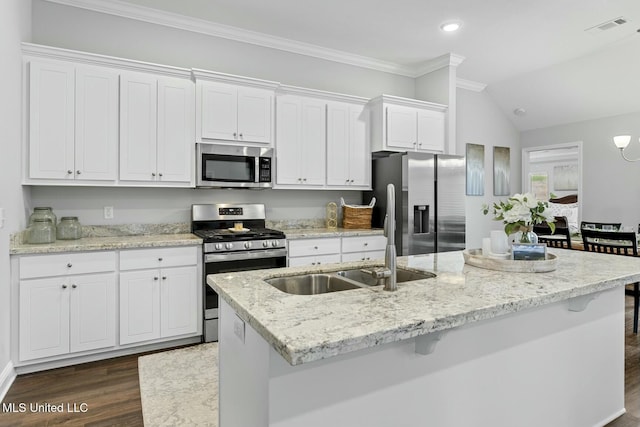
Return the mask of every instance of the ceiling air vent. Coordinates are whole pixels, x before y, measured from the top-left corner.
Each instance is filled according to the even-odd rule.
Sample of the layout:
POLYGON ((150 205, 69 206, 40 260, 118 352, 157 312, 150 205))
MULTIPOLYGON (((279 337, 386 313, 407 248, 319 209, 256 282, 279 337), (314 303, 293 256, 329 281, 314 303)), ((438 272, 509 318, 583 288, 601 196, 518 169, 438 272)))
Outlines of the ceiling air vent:
POLYGON ((604 22, 592 27, 585 30, 588 33, 595 35, 607 30, 618 27, 628 22, 628 20, 622 17, 619 17, 614 19, 604 22))

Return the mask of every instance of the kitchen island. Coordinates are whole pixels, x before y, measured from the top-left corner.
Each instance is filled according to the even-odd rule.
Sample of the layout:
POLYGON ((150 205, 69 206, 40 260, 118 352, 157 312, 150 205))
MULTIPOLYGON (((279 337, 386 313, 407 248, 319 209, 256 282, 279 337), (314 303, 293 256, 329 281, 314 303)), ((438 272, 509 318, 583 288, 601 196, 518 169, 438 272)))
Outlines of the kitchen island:
POLYGON ((309 296, 285 294, 263 280, 277 276, 365 267, 375 264, 366 262, 211 275, 207 282, 221 295, 220 344, 220 426, 418 426, 601 426, 624 413, 624 284, 640 281, 640 258, 553 249, 559 260, 556 271, 545 273, 507 273, 465 266, 461 251, 398 258, 398 267, 434 272, 437 277, 399 284, 397 292, 386 292, 379 286, 309 296))

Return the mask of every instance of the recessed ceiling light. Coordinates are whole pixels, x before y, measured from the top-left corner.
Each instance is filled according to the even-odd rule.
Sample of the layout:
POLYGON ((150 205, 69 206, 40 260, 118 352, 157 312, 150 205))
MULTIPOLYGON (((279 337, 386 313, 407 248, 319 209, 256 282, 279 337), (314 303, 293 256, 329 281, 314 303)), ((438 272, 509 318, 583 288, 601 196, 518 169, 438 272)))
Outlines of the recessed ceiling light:
POLYGON ((462 25, 461 21, 449 21, 445 22, 440 25, 440 29, 445 32, 454 32, 458 30, 459 30, 462 25))

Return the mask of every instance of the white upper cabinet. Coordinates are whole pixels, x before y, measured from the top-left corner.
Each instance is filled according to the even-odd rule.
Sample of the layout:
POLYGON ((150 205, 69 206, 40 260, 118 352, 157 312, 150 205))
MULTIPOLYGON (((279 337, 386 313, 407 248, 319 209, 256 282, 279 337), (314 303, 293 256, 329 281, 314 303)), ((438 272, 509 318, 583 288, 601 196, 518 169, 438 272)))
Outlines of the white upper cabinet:
POLYGON ((272 145, 274 129, 274 99, 277 83, 233 76, 201 70, 192 70, 196 80, 196 137, 198 142, 214 141, 233 144, 239 143, 272 145))
POLYGON ((28 170, 27 179, 35 179, 74 181, 115 181, 117 177, 118 111, 118 72, 106 68, 80 65, 59 61, 30 61, 28 70, 29 84, 29 109, 28 170))
POLYGON ((324 187, 325 183, 326 148, 326 102, 315 98, 287 94, 278 96, 276 101, 277 109, 276 156, 276 185, 284 186, 309 187, 324 187))
POLYGON ((354 104, 343 102, 329 102, 327 108, 327 187, 335 187, 356 189, 361 188, 365 189, 370 188, 371 182, 370 168, 371 156, 367 135, 367 112, 362 104, 354 104))
POLYGON ((120 181, 136 181, 161 184, 168 183, 181 183, 191 187, 193 183, 194 140, 193 133, 193 110, 194 88, 191 80, 143 73, 123 73, 121 85, 120 126, 120 181))
POLYGON ((445 122, 446 106, 439 104, 398 97, 384 95, 370 101, 369 106, 371 117, 371 147, 373 151, 419 151, 445 153, 445 122))

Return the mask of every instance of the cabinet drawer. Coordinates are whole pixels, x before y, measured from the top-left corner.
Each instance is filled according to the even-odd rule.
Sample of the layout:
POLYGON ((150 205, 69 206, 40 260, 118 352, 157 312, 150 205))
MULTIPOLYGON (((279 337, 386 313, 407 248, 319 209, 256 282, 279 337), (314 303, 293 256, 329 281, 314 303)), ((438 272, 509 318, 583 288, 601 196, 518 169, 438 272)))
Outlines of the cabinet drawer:
POLYGON ((386 249, 387 238, 381 235, 376 236, 365 236, 347 237, 343 237, 342 242, 342 253, 351 252, 377 251, 386 249))
POLYGON ((305 239, 289 241, 288 243, 289 247, 288 252, 290 257, 334 254, 340 254, 340 238, 321 238, 317 239, 305 239))
POLYGON ((319 265, 335 263, 340 263, 340 254, 329 254, 331 255, 310 256, 289 258, 289 267, 305 266, 310 265, 319 265))
POLYGON ((116 256, 115 252, 84 252, 82 253, 69 253, 50 255, 27 256, 21 257, 19 261, 20 279, 78 274, 94 273, 116 271, 116 256))
POLYGON ((120 254, 120 270, 130 270, 167 267, 197 265, 197 247, 191 246, 189 247, 176 247, 152 249, 132 250, 122 251, 120 254))
POLYGON ((385 254, 385 250, 381 250, 377 251, 359 252, 342 253, 342 262, 362 261, 375 260, 384 260, 385 254))

